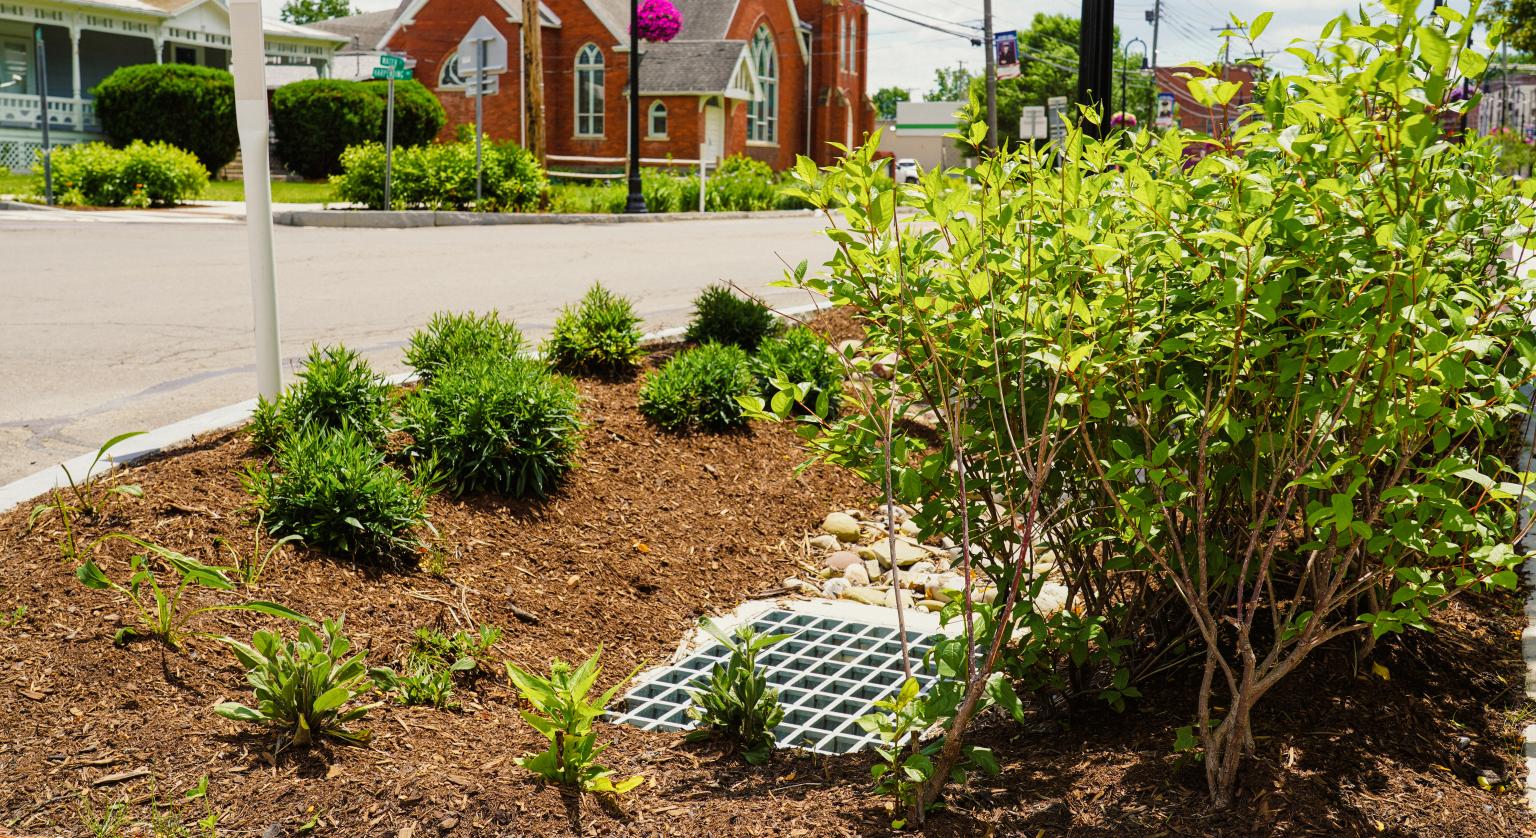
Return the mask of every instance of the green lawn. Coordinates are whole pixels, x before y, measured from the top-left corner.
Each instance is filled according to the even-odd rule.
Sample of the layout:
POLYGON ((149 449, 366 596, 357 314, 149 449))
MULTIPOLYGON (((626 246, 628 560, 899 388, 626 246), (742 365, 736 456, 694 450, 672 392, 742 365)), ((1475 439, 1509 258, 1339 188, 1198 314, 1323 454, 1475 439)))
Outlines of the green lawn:
MULTIPOLYGON (((272 201, 282 203, 322 203, 333 200, 331 186, 323 182, 312 183, 286 182, 277 181, 272 184, 272 201)), ((207 200, 239 201, 244 199, 244 187, 241 181, 211 181, 202 197, 207 200)), ((33 176, 28 174, 16 174, 0 171, 0 194, 27 195, 33 191, 33 176)))

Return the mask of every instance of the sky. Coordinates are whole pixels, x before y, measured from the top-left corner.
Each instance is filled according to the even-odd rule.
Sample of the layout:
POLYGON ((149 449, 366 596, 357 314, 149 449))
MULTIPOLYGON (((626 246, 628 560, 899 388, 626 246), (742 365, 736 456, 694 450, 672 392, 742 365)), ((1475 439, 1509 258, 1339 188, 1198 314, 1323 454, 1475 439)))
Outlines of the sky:
MULTIPOLYGON (((906 22, 874 10, 876 5, 919 20, 949 22, 954 29, 980 25, 982 0, 872 0, 869 15, 869 92, 890 86, 906 88, 916 100, 931 90, 936 69, 961 63, 979 73, 984 57, 980 47, 971 47, 966 40, 906 22)), ((1167 65, 1193 59, 1214 61, 1221 39, 1209 29, 1225 25, 1229 13, 1249 21, 1266 10, 1276 13, 1258 45, 1265 50, 1282 50, 1295 38, 1315 38, 1328 20, 1361 4, 1348 0, 1163 0, 1158 52, 1160 64, 1167 65)), ((1038 12, 1080 14, 1082 0, 993 0, 995 30, 1024 29, 1038 12)), ((1156 0, 1115 0, 1115 16, 1125 41, 1138 37, 1151 44, 1153 27, 1144 19, 1156 0)), ((352 0, 360 10, 369 11, 394 7, 398 0, 352 0)), ((270 13, 275 15, 283 0, 264 0, 270 13)), ((1465 8, 1466 0, 1453 0, 1452 5, 1465 8)))

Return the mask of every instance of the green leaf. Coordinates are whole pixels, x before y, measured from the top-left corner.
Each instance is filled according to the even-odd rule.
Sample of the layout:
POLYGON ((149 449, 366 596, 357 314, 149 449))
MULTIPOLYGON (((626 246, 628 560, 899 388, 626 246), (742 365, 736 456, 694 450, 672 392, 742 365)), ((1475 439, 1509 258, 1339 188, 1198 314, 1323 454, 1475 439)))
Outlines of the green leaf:
POLYGON ((1437 75, 1444 74, 1450 64, 1451 50, 1451 44, 1444 34, 1438 27, 1428 24, 1417 26, 1415 31, 1419 39, 1421 54, 1429 64, 1432 71, 1437 75))
POLYGON ((1247 38, 1256 42, 1267 28, 1273 16, 1273 12, 1265 11, 1256 16, 1254 20, 1250 25, 1247 32, 1247 38))
POLYGON ((103 590, 111 589, 114 585, 93 561, 87 560, 75 570, 75 577, 88 588, 103 590))
POLYGON ((317 712, 324 712, 332 710, 344 704, 352 695, 351 691, 345 687, 337 686, 326 691, 316 698, 313 703, 313 709, 317 712))

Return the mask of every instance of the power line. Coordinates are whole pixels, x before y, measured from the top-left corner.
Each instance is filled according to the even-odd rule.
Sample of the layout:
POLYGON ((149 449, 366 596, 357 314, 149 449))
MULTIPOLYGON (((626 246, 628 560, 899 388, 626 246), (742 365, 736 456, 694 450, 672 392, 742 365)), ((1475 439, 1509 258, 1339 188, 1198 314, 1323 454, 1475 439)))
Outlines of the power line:
POLYGON ((918 26, 970 41, 974 43, 979 39, 976 34, 968 32, 959 32, 903 14, 899 12, 870 4, 869 0, 865 0, 863 4, 865 8, 909 23, 918 26))

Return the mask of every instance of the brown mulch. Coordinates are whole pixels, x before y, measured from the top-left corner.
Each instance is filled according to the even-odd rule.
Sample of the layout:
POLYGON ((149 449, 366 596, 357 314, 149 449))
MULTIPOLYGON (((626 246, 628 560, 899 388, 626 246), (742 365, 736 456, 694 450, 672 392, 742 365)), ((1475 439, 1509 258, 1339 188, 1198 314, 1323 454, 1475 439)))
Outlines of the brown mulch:
MULTIPOLYGON (((26 507, 0 517, 0 628, 17 604, 28 609, 18 626, 0 629, 0 835, 86 835, 81 795, 98 811, 124 800, 136 821, 147 822, 157 801, 188 827, 214 809, 224 835, 466 836, 541 835, 855 836, 885 834, 889 816, 867 790, 871 755, 828 757, 781 751, 767 767, 752 768, 713 747, 687 744, 681 737, 603 726, 604 764, 650 781, 617 801, 573 795, 535 781, 512 759, 541 747, 500 672, 487 672, 458 691, 459 711, 381 706, 367 719, 376 739, 368 748, 328 747, 270 757, 270 739, 210 712, 216 702, 250 699, 242 673, 220 643, 199 638, 177 653, 146 640, 113 647, 111 635, 128 618, 121 598, 81 587, 60 557, 58 520, 50 515, 29 531, 26 507), (182 794, 207 775, 207 801, 185 801, 182 794)), ((582 382, 588 425, 581 467, 554 497, 537 503, 485 497, 431 501, 433 558, 397 572, 362 569, 299 549, 275 559, 252 594, 317 617, 345 614, 348 633, 376 664, 395 664, 417 626, 490 622, 507 630, 492 656, 543 670, 550 657, 580 658, 602 645, 606 685, 638 665, 663 662, 698 617, 774 591, 802 558, 798 534, 813 529, 827 510, 868 502, 867 489, 846 474, 819 467, 795 473, 805 455, 789 427, 755 426, 750 434, 682 437, 655 431, 634 410, 638 382, 582 382)), ((1415 635, 1376 652, 1390 679, 1353 669, 1348 649, 1323 650, 1268 698, 1258 714, 1258 753, 1233 812, 1208 814, 1199 764, 1171 752, 1175 729, 1189 721, 1195 672, 1183 670, 1144 688, 1150 699, 1125 715, 1091 708, 1071 718, 1042 718, 1027 728, 984 716, 975 739, 994 747, 1005 772, 958 790, 926 830, 931 835, 1301 835, 1530 836, 1536 824, 1521 800, 1520 724, 1527 713, 1518 639, 1524 620, 1516 597, 1469 599, 1448 609, 1433 635, 1415 635)), ((123 530, 214 562, 216 536, 248 549, 253 532, 238 474, 256 456, 240 433, 228 431, 126 470, 117 479, 143 485, 143 500, 115 502, 103 520, 81 523, 80 539, 123 530)), ((271 622, 241 614, 202 617, 198 629, 240 636, 271 622)), ((113 544, 98 552, 109 576, 123 578, 127 552, 113 544)))

